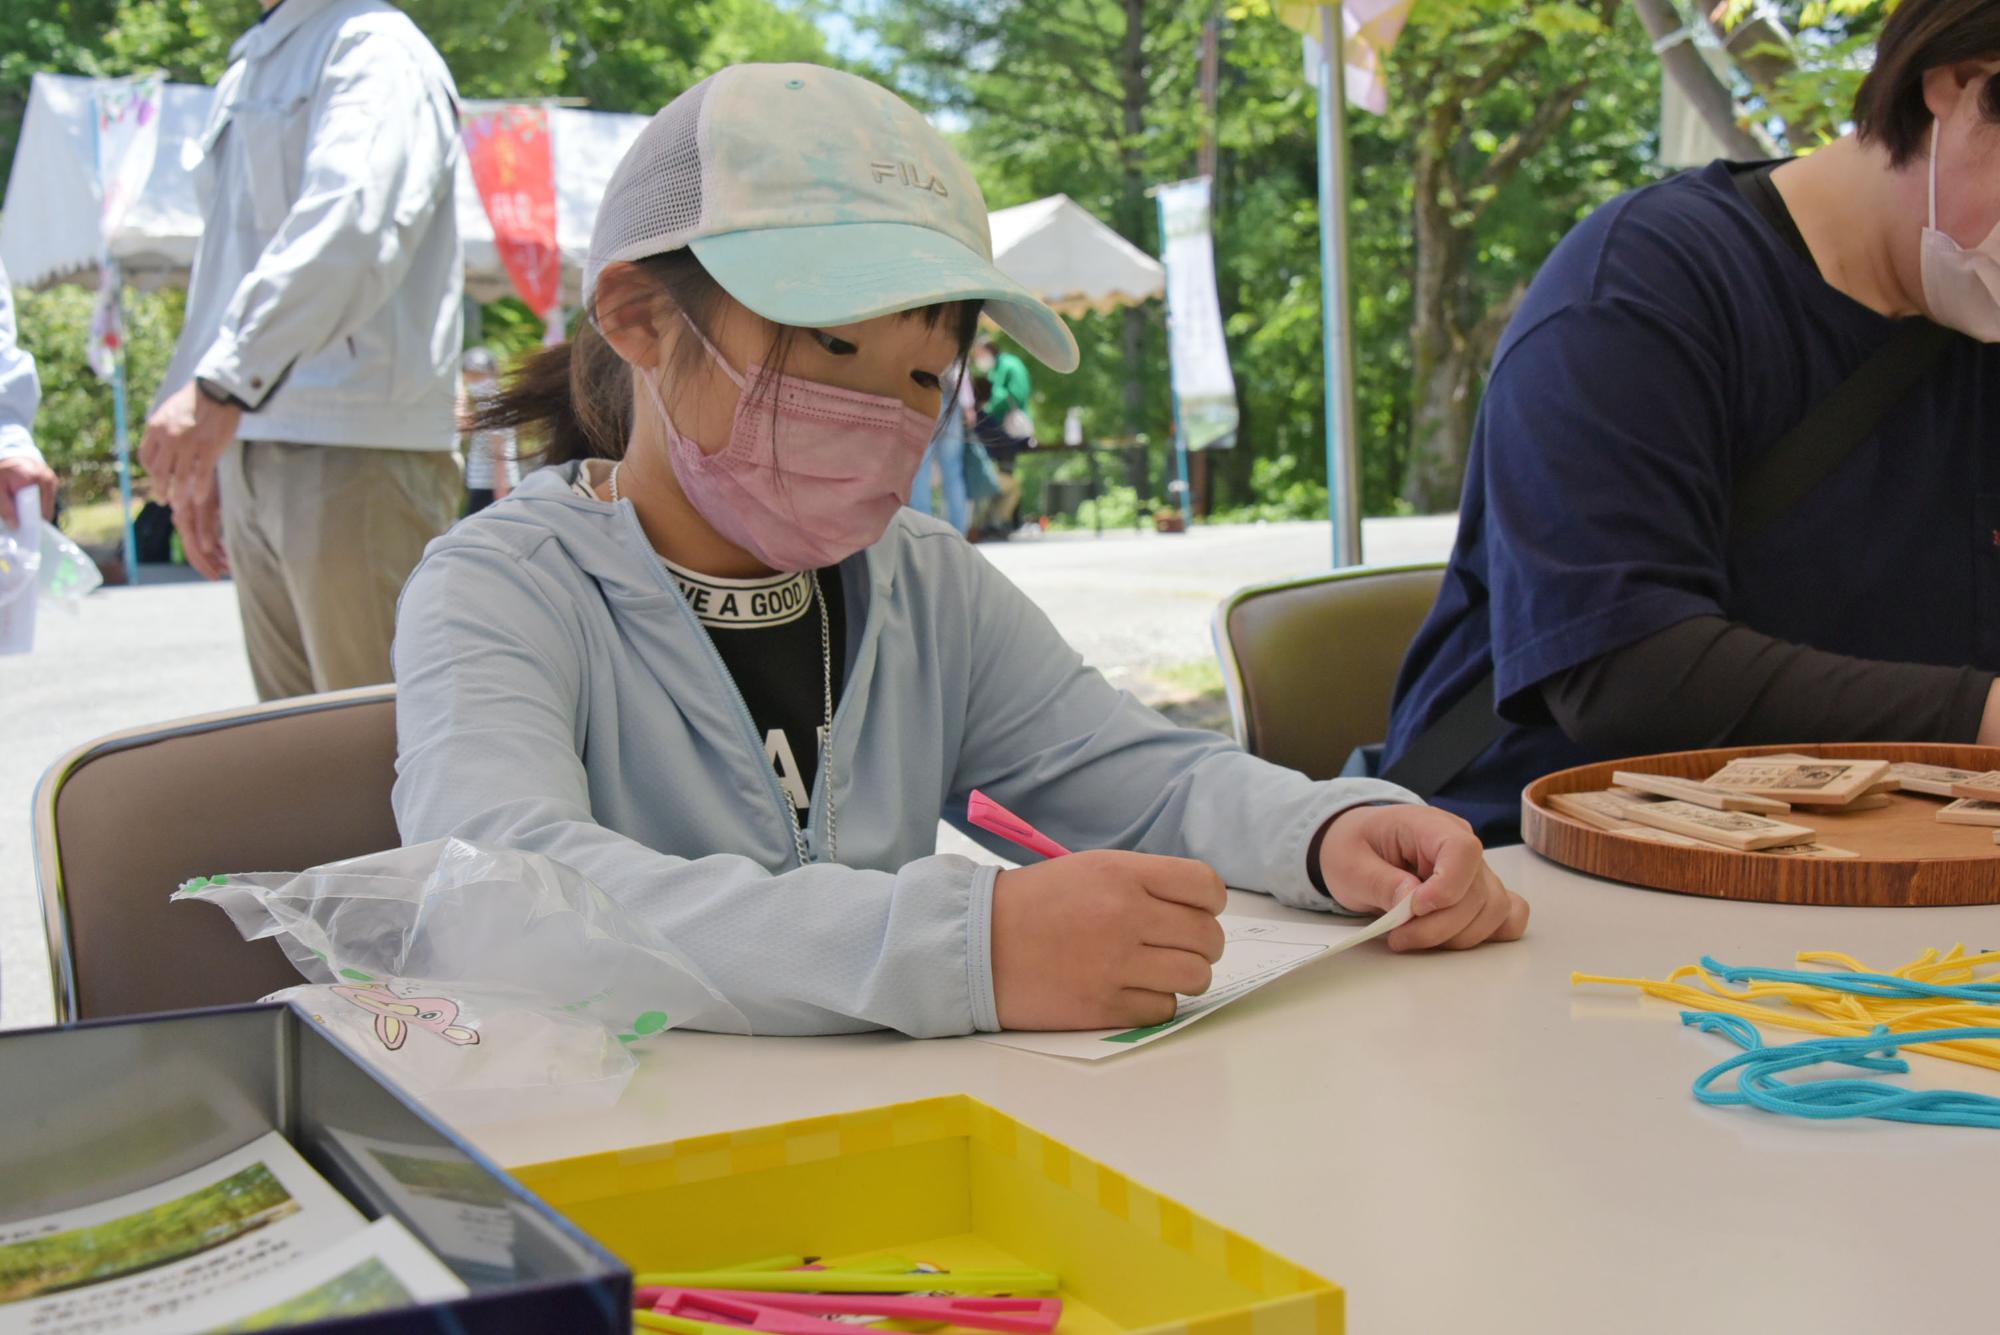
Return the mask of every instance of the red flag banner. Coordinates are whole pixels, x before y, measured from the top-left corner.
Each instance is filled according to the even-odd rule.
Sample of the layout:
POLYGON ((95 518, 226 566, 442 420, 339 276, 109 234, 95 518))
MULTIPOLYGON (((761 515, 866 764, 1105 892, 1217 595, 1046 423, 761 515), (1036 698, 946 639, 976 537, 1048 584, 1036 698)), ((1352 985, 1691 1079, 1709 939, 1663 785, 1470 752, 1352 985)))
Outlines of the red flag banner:
POLYGON ((494 231, 497 251, 520 296, 534 313, 546 317, 559 306, 561 261, 557 232, 557 206, 549 113, 544 106, 508 105, 467 114, 461 126, 471 173, 494 231))

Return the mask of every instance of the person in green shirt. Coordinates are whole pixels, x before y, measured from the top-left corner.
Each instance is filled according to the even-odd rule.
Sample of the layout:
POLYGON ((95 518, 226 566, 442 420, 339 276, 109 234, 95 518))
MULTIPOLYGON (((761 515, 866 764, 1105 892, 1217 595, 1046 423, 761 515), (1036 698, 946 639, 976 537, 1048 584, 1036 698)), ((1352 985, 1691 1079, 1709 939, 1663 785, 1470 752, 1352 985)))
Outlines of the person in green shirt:
POLYGON ((1015 462, 1021 450, 1034 448, 1036 443, 1028 406, 1033 389, 1024 359, 1011 352, 1002 350, 991 335, 982 334, 975 344, 972 356, 973 369, 989 383, 988 397, 982 406, 973 432, 999 472, 1000 493, 984 502, 975 530, 988 537, 1003 539, 1011 532, 1021 496, 1021 485, 1015 475, 1015 462))

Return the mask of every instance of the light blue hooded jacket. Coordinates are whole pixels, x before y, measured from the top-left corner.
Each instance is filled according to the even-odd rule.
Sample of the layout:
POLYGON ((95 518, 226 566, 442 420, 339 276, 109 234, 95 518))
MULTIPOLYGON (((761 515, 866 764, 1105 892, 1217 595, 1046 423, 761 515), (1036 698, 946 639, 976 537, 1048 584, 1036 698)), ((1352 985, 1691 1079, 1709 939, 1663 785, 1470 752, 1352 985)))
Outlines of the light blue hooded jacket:
POLYGON ((1087 668, 1035 605, 947 526, 903 510, 878 542, 840 567, 847 609, 846 680, 832 728, 832 797, 816 784, 808 824, 814 864, 798 866, 791 813, 743 701, 698 621, 653 551, 631 507, 577 495, 574 464, 537 471, 511 496, 432 543, 402 596, 395 646, 399 743, 395 811, 406 843, 451 836, 544 854, 576 869, 686 953, 760 1034, 817 1034, 885 1027, 924 1037, 997 1029, 988 937, 995 868, 934 851, 940 815, 962 820, 968 793, 979 788, 1068 847, 1121 849, 1203 860, 1233 886, 1264 891, 1295 908, 1334 909, 1307 877, 1308 844, 1323 822, 1353 805, 1417 799, 1375 780, 1316 782, 1251 757, 1220 735, 1176 727, 1087 668))

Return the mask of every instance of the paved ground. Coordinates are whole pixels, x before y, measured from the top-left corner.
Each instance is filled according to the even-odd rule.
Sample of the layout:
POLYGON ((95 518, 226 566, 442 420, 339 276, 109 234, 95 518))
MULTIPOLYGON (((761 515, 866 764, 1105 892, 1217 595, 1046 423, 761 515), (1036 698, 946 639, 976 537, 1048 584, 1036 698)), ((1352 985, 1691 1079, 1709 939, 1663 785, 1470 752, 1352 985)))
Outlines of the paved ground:
MULTIPOLYGON (((29 814, 33 785, 52 761, 83 742, 123 728, 245 704, 254 700, 230 588, 190 583, 100 591, 72 613, 44 609, 33 656, 0 659, 0 700, 6 720, 0 739, 0 1028, 44 1023, 50 1018, 46 956, 34 889, 29 814)), ((1241 585, 1325 569, 1331 552, 1326 524, 1286 524, 1218 528, 1170 538, 1150 534, 1064 535, 986 547, 989 557, 1044 607, 1086 658, 1149 698, 1161 691, 1146 670, 1210 659, 1209 618, 1218 600, 1241 585)), ((1439 558, 1448 551, 1455 523, 1446 518, 1370 522, 1365 531, 1366 556, 1372 564, 1439 558)))

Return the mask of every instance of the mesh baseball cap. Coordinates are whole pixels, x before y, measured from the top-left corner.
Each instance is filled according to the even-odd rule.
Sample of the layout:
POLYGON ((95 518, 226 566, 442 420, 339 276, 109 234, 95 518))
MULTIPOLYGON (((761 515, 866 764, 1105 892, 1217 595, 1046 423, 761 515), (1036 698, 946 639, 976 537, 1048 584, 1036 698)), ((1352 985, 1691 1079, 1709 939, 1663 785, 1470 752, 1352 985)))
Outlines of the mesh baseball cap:
POLYGON ((965 164, 924 117, 891 92, 857 76, 809 64, 742 64, 723 70, 682 93, 647 124, 612 174, 597 217, 582 284, 587 306, 604 267, 688 247, 729 295, 768 320, 798 327, 842 325, 952 300, 981 300, 987 316, 1054 371, 1069 372, 1079 363, 1076 342, 1060 317, 994 266, 984 197, 965 164))

